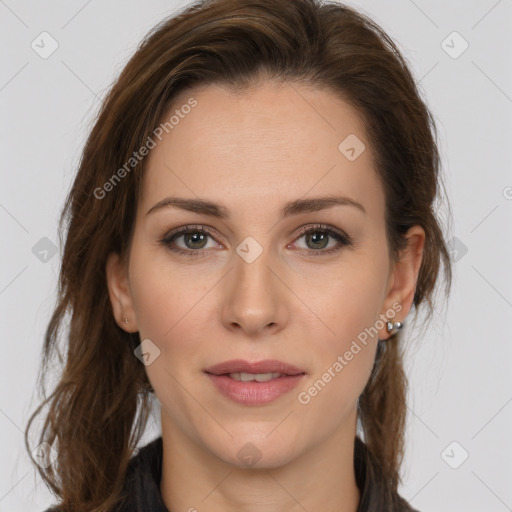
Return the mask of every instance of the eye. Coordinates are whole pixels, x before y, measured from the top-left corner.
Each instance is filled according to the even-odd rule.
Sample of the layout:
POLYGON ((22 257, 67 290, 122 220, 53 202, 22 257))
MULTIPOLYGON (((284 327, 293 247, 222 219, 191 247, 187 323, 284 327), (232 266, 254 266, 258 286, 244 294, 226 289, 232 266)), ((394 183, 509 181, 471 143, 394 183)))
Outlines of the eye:
POLYGON ((189 256, 199 256, 205 253, 203 250, 208 248, 206 244, 208 237, 213 239, 208 228, 203 226, 184 226, 173 231, 160 240, 160 243, 169 248, 171 251, 189 256), (184 247, 177 245, 177 240, 181 239, 184 247))
POLYGON ((340 250, 344 246, 349 246, 353 244, 349 236, 342 232, 334 228, 324 225, 317 225, 304 228, 300 231, 298 239, 304 238, 305 240, 307 252, 313 256, 331 254, 340 250), (328 248, 328 242, 329 239, 339 242, 328 248))

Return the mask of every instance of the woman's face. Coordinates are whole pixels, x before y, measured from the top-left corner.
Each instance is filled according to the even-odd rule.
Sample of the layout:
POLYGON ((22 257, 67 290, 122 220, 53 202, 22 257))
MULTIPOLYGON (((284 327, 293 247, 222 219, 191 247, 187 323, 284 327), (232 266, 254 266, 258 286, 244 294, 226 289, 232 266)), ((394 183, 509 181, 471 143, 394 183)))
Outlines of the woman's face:
MULTIPOLYGON (((373 155, 363 124, 355 110, 330 93, 301 86, 265 84, 238 96, 217 86, 184 92, 174 106, 180 113, 149 153, 127 269, 119 266, 116 254, 110 259, 109 287, 117 321, 129 331, 140 331, 147 373, 162 408, 162 428, 228 463, 243 466, 250 459, 255 468, 279 466, 330 440, 355 436, 357 400, 366 385, 374 361, 377 337, 387 338, 383 316, 402 321, 411 304, 415 266, 394 266, 389 258, 385 229, 385 196, 373 164, 373 155), (267 382, 238 382, 239 375, 215 377, 205 371, 220 363, 237 359, 253 363, 275 359, 293 366, 302 374, 277 377, 267 382), (182 207, 165 203, 167 198, 182 199, 182 207), (198 208, 198 200, 218 205, 198 208)), ((224 367, 218 373, 241 373, 224 367)))

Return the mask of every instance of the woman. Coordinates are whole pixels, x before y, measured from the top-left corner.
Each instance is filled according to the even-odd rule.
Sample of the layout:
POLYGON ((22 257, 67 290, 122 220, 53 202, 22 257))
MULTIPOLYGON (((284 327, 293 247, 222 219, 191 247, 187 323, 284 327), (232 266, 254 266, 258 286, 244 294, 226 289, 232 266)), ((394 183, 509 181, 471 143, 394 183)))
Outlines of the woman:
POLYGON ((447 248, 433 208, 440 182, 434 123, 405 62, 390 38, 371 20, 347 6, 313 0, 218 0, 196 3, 156 27, 133 56, 108 94, 88 141, 60 222, 67 221, 59 300, 46 332, 44 368, 50 363, 65 317, 69 314, 65 365, 55 390, 34 413, 26 429, 44 405, 50 406, 39 440, 46 449, 46 463, 37 465, 42 477, 59 498, 59 511, 199 510, 298 511, 414 511, 397 492, 404 446, 407 383, 402 364, 403 341, 400 331, 411 309, 430 308, 442 265, 448 290, 451 274, 447 248), (152 395, 161 406, 162 435, 133 456, 149 415, 152 395))

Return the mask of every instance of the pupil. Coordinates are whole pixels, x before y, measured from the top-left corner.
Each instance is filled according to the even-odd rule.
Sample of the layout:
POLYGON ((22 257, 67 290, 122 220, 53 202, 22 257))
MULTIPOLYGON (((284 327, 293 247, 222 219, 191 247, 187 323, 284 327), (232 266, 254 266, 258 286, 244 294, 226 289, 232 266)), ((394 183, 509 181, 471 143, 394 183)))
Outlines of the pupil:
POLYGON ((194 233, 191 235, 189 234, 188 236, 193 239, 192 242, 192 244, 199 243, 204 240, 205 235, 200 233, 194 233), (199 237, 199 241, 198 239, 199 237))
MULTIPOLYGON (((315 233, 310 235, 310 237, 314 239, 313 243, 316 244, 319 242, 321 243, 323 241, 327 238, 327 235, 324 233, 315 233), (318 236, 320 239, 321 240, 316 240, 317 238, 318 236)), ((322 247, 323 249, 323 246, 322 247)))

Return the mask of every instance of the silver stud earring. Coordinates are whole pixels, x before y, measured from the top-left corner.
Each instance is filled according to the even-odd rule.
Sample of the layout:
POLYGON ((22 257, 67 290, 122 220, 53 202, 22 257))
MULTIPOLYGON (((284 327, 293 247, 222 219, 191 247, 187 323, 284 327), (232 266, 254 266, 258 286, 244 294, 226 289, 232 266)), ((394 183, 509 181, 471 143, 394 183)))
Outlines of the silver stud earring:
POLYGON ((398 330, 402 328, 403 327, 403 323, 398 321, 394 322, 388 321, 387 324, 387 330, 388 332, 392 332, 394 330, 398 330))
POLYGON ((126 316, 124 320, 127 325, 129 322, 127 318, 126 319, 126 316))

